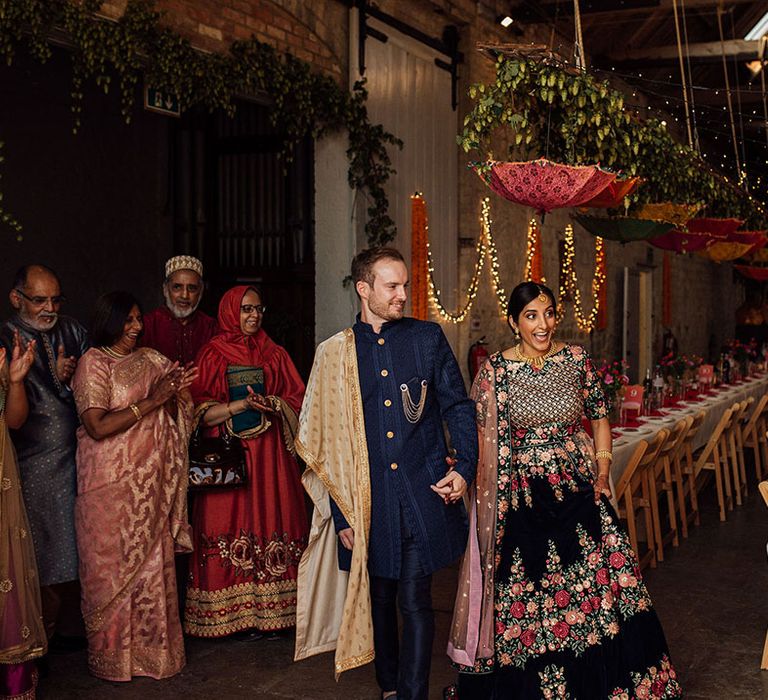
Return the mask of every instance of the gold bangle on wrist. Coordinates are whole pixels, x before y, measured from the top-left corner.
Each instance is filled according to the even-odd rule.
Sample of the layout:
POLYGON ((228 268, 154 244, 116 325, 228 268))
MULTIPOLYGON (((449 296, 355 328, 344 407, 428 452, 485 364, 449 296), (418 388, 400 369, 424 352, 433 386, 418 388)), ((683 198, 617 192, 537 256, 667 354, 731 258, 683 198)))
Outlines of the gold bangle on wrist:
POLYGON ((136 419, 137 424, 140 420, 141 420, 143 416, 139 408, 136 404, 132 403, 129 407, 130 409, 133 413, 136 419))
POLYGON ((597 450, 595 453, 595 459, 605 459, 612 463, 613 458, 611 450, 597 450))

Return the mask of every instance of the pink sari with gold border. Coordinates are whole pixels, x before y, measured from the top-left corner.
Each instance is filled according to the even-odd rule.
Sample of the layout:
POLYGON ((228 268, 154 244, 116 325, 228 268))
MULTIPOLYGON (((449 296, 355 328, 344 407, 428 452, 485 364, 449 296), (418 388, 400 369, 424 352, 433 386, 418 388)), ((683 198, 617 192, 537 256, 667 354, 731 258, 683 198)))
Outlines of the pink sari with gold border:
MULTIPOLYGON (((83 611, 89 643, 89 668, 96 677, 124 682, 136 674, 161 679, 178 673, 186 663, 178 608, 174 561, 174 551, 191 551, 191 539, 186 510, 188 467, 187 446, 193 410, 189 396, 178 401, 176 419, 164 408, 153 411, 125 431, 96 442, 82 427, 78 430, 78 494, 76 504, 76 519, 83 611)), ((72 384, 79 414, 93 407, 110 411, 122 409, 145 398, 170 365, 170 361, 153 349, 143 348, 124 358, 115 358, 94 347, 81 358, 72 384)))

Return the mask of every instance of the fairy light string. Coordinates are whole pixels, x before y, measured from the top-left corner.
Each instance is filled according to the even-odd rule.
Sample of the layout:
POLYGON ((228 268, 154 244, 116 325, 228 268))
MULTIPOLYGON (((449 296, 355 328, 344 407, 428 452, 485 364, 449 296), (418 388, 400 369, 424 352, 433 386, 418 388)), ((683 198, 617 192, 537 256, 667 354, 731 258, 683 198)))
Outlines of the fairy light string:
MULTIPOLYGON (((574 266, 575 252, 575 243, 573 225, 567 224, 564 234, 565 241, 560 290, 560 300, 570 297, 572 301, 575 319, 578 327, 583 333, 591 333, 596 325, 600 304, 600 291, 606 280, 605 269, 605 262, 604 243, 601 237, 595 237, 595 264, 592 278, 591 291, 593 306, 589 314, 585 313, 582 303, 577 274, 574 266)), ((565 307, 561 304, 560 321, 565 316, 565 307)))
MULTIPOLYGON (((429 303, 441 320, 457 324, 465 320, 476 300, 482 274, 487 258, 491 284, 501 317, 506 317, 507 293, 501 281, 498 251, 492 233, 492 219, 490 213, 490 199, 486 196, 482 201, 480 220, 481 231, 476 243, 474 268, 464 301, 456 311, 451 311, 443 304, 440 290, 435 280, 435 265, 429 241, 428 223, 425 223, 428 294, 429 303)), ((575 319, 580 330, 588 334, 595 328, 600 305, 600 294, 606 279, 604 241, 599 236, 595 240, 594 272, 591 284, 592 309, 587 315, 583 310, 577 275, 574 265, 575 247, 573 227, 569 224, 565 230, 565 247, 561 278, 560 299, 565 300, 570 295, 573 303, 575 319)), ((536 245, 540 245, 540 232, 536 228, 535 220, 529 223, 526 257, 526 273, 530 272, 530 265, 536 245), (533 235, 539 236, 538 242, 533 235)), ((560 303, 561 319, 564 314, 564 306, 560 303)))

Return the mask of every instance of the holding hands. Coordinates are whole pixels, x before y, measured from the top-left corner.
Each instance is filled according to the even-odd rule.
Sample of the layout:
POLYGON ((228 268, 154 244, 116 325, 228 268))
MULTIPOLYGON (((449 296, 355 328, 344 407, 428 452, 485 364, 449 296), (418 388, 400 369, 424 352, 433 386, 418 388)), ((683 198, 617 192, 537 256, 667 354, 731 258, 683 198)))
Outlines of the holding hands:
MULTIPOLYGON (((13 345, 11 356, 9 363, 9 379, 12 384, 18 384, 22 382, 28 373, 35 359, 35 354, 36 340, 30 340, 23 349, 22 342, 18 330, 14 330, 13 345)), ((5 348, 0 348, 0 363, 4 364, 6 359, 7 353, 5 348)))
POLYGON ((452 456, 448 456, 445 461, 449 466, 449 470, 447 474, 434 485, 429 486, 432 490, 443 498, 445 504, 452 504, 457 502, 462 499, 467 490, 467 483, 463 477, 457 472, 453 471, 454 467, 457 462, 456 458, 452 456))

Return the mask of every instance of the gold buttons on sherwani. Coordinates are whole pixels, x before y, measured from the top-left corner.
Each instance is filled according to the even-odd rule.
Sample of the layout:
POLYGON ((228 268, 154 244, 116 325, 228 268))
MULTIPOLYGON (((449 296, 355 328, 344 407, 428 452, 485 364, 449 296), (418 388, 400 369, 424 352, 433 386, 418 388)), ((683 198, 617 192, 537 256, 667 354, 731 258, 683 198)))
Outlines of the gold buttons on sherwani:
POLYGON ((395 462, 394 462, 390 464, 391 471, 392 469, 393 471, 398 469, 398 464, 395 462))
POLYGON ((380 373, 382 377, 387 377, 388 375, 388 370, 384 369, 380 371, 380 373))
POLYGON ((389 399, 385 399, 384 402, 384 406, 386 407, 390 407, 392 403, 393 402, 389 399))
POLYGON ((379 345, 383 345, 385 344, 385 340, 383 338, 379 338, 377 342, 379 345))
POLYGON ((390 431, 389 430, 386 434, 387 438, 392 439, 394 436, 394 432, 390 431))

